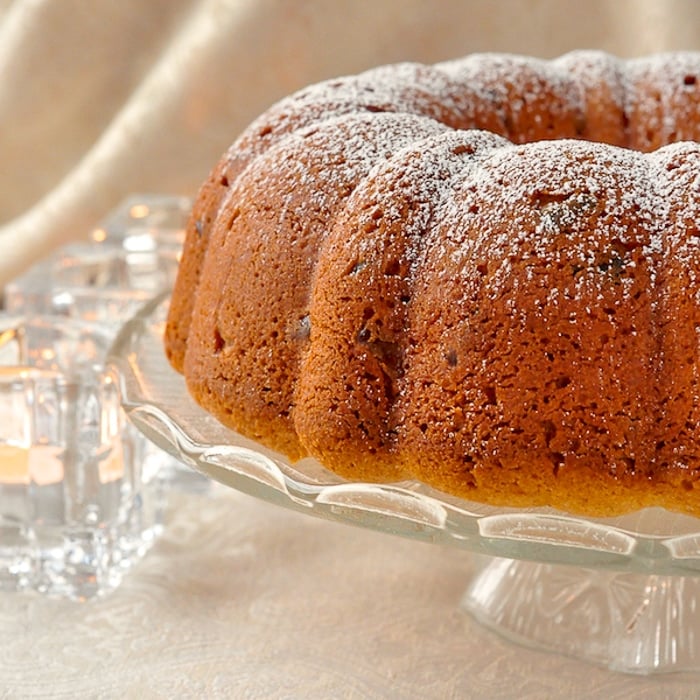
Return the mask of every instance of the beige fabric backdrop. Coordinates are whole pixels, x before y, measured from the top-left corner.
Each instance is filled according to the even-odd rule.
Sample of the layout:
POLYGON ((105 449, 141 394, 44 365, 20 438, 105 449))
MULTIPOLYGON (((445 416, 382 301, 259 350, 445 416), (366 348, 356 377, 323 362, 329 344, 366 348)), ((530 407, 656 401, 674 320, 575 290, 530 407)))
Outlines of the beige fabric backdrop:
POLYGON ((0 0, 0 201, 0 284, 58 244, 86 235, 92 225, 125 196, 134 192, 194 193, 216 158, 248 122, 273 101, 310 82, 398 60, 436 61, 475 51, 496 50, 550 57, 575 48, 600 48, 626 56, 671 49, 700 49, 700 2, 691 0, 329 0, 0 0))

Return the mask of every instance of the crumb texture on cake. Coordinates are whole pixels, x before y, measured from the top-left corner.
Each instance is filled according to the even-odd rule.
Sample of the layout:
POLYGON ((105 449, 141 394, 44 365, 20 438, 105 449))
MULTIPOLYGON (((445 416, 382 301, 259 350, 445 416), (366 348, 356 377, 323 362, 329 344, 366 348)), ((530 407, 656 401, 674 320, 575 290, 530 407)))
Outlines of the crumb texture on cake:
POLYGON ((347 479, 377 481, 415 479, 470 500, 508 506, 550 506, 587 515, 612 515, 655 505, 700 516, 700 53, 674 53, 622 61, 605 53, 578 51, 550 61, 500 54, 482 54, 431 66, 412 64, 391 65, 311 86, 277 103, 250 125, 215 166, 194 204, 165 333, 166 354, 197 402, 226 425, 296 459, 309 455, 347 479))

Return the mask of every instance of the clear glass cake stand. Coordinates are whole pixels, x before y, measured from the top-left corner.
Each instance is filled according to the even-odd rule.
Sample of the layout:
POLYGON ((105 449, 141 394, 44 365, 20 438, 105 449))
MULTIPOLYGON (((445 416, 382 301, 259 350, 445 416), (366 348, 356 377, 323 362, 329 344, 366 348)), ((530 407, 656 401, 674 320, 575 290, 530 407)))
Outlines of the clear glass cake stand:
POLYGON ((120 331, 109 358, 121 376, 124 407, 135 425, 159 446, 217 482, 281 506, 313 515, 438 544, 461 547, 482 554, 477 572, 467 584, 462 606, 482 623, 514 641, 570 655, 625 673, 700 672, 700 520, 658 509, 648 509, 621 517, 604 519, 585 518, 549 509, 503 509, 463 501, 414 482, 387 484, 348 483, 309 459, 294 464, 220 425, 190 399, 181 376, 171 369, 165 357, 161 340, 169 298, 165 294, 149 303, 120 331))

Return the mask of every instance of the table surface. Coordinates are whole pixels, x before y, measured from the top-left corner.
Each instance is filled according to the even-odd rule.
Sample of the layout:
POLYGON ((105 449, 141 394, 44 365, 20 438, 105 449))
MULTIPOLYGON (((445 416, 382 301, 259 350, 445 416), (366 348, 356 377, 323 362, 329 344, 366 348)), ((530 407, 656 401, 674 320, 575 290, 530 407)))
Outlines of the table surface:
POLYGON ((698 698, 700 678, 623 676, 573 659, 516 646, 485 629, 460 609, 460 600, 475 564, 475 556, 461 550, 421 543, 290 512, 215 484, 208 494, 173 492, 164 535, 115 592, 103 599, 84 603, 45 599, 35 594, 0 593, 0 698, 335 698, 698 698))

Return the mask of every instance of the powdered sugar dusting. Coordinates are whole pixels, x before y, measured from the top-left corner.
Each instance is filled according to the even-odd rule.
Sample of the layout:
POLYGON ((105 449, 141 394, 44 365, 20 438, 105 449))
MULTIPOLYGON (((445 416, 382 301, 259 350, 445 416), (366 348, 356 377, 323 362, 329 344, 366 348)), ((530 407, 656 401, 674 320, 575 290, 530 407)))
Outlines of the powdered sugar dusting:
POLYGON ((643 59, 621 60, 601 52, 579 51, 551 61, 503 54, 479 54, 433 66, 411 63, 391 65, 313 85, 285 98, 256 120, 233 145, 226 158, 232 162, 247 161, 295 131, 347 114, 392 112, 425 116, 457 129, 485 128, 519 142, 531 140, 584 137, 592 141, 600 139, 641 150, 652 150, 667 142, 699 138, 695 115, 700 107, 700 53, 671 53, 643 59))
MULTIPOLYGON (((427 229, 431 217, 440 217, 440 239, 452 246, 455 260, 473 250, 490 250, 502 259, 499 276, 508 277, 508 263, 524 250, 535 259, 566 255, 576 270, 606 270, 601 235, 620 249, 635 249, 635 255, 624 255, 629 276, 616 271, 621 285, 629 285, 641 260, 660 258, 664 249, 658 222, 669 208, 651 181, 654 159, 644 159, 639 153, 567 140, 582 134, 595 140, 593 115, 611 101, 624 119, 604 127, 623 131, 600 136, 645 150, 685 136, 700 137, 700 124, 693 117, 700 105, 700 54, 683 53, 623 61, 599 52, 578 52, 553 61, 501 54, 481 54, 432 66, 403 63, 313 85, 276 104, 247 130, 231 151, 250 160, 243 181, 251 177, 276 189, 279 198, 278 221, 283 230, 286 221, 325 218, 328 231, 339 214, 337 203, 344 202, 361 182, 386 181, 387 173, 401 163, 400 187, 414 191, 417 210, 412 218, 417 231, 427 229), (468 130, 486 125, 518 142, 538 141, 519 148, 491 140, 467 166, 448 149, 442 136, 424 150, 426 138, 442 134, 447 127, 468 130), (478 211, 481 231, 461 241, 471 211, 478 211), (552 249, 552 241, 564 231, 568 236, 566 245, 552 249), (308 152, 324 154, 321 158, 306 158, 308 152)), ((387 196, 382 203, 384 216, 398 219, 402 214, 387 196)), ((575 285, 591 284, 596 276, 576 273, 575 285)), ((454 141, 487 141, 486 135, 466 137, 457 132, 454 141)), ((424 253, 412 252, 413 267, 424 253)))
POLYGON ((696 53, 678 52, 636 59, 626 62, 623 76, 626 93, 626 111, 629 121, 631 145, 641 150, 651 150, 672 142, 697 138, 697 116, 700 105, 700 62, 696 53))
MULTIPOLYGON (((535 58, 494 53, 472 55, 455 61, 439 64, 439 68, 458 82, 475 90, 480 100, 503 113, 503 118, 511 123, 511 130, 515 132, 523 113, 531 105, 536 106, 531 117, 536 120, 546 119, 547 110, 541 110, 545 104, 550 111, 561 112, 568 108, 582 115, 585 107, 579 87, 567 71, 557 69, 556 64, 535 58)), ((515 140, 520 140, 514 132, 515 140)))
MULTIPOLYGON (((400 221, 406 214, 398 199, 385 195, 391 192, 399 192, 414 205, 411 227, 402 231, 405 241, 411 241, 407 254, 412 266, 417 263, 424 236, 429 229, 432 221, 443 215, 443 207, 450 207, 455 185, 464 174, 493 155, 493 151, 511 145, 505 140, 485 131, 448 131, 412 144, 396 152, 392 158, 384 162, 377 163, 366 179, 368 193, 362 188, 358 189, 356 198, 351 199, 346 207, 350 210, 368 195, 381 202, 383 218, 392 221, 400 221)), ((364 244, 362 240, 358 243, 361 249, 364 244)))
POLYGON ((325 220, 325 230, 330 230, 337 208, 377 163, 383 163, 406 144, 448 130, 436 121, 420 116, 381 113, 346 115, 298 130, 271 149, 262 157, 251 162, 246 175, 260 181, 260 188, 273 187, 278 199, 277 216, 280 228, 284 229, 290 215, 297 221, 312 221, 325 220))
MULTIPOLYGON (((665 252, 663 226, 669 207, 653 181, 656 156, 646 157, 636 151, 569 139, 584 133, 591 139, 596 135, 586 122, 602 93, 589 89, 594 82, 611 81, 604 100, 614 100, 630 129, 612 140, 644 147, 681 135, 680 121, 688 122, 696 138, 700 129, 688 116, 700 100, 695 73, 700 71, 700 55, 688 54, 624 61, 594 51, 550 61, 498 54, 482 54, 432 67, 402 63, 311 86, 279 103, 252 125, 237 148, 266 151, 262 157, 252 158, 242 182, 251 177, 276 191, 278 229, 304 228, 304 221, 323 221, 325 230, 341 232, 327 246, 345 246, 343 220, 352 218, 356 206, 368 196, 381 203, 378 215, 386 222, 403 222, 405 275, 412 279, 431 257, 450 261, 447 272, 485 259, 491 293, 497 296, 509 286, 527 284, 547 266, 572 271, 565 288, 546 288, 548 303, 583 294, 592 304, 602 300, 602 288, 612 276, 623 293, 615 303, 631 298, 643 278, 656 285, 656 269, 665 252), (494 128, 517 142, 536 140, 519 147, 473 128, 493 123, 494 128), (589 69, 585 85, 576 69, 577 59, 589 69), (640 137, 638 125, 644 116, 650 121, 640 137), (410 220, 406 217, 407 196, 412 201, 410 220), (648 80, 663 73, 666 81, 648 80)), ((377 254, 377 239, 368 236, 355 239, 359 264, 377 254)))
MULTIPOLYGON (((510 260, 522 261, 525 254, 535 265, 559 265, 563 256, 581 271, 600 267, 601 247, 613 240, 622 247, 655 246, 654 237, 638 241, 641 232, 652 233, 656 206, 650 187, 649 168, 644 156, 631 151, 574 141, 564 141, 555 143, 543 142, 497 151, 483 167, 471 173, 463 183, 455 205, 446 211, 441 236, 453 242, 455 259, 463 255, 492 256, 502 262, 495 274, 495 290, 501 287, 510 273, 510 260), (477 235, 463 239, 464 225, 459 222, 467 208, 479 210, 477 235), (498 200, 498 206, 485 206, 492 198, 498 200)), ((573 275, 582 284, 591 277, 584 275, 573 275)))

